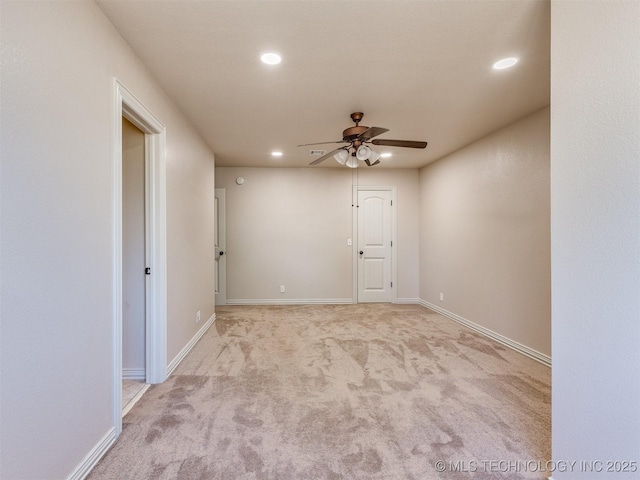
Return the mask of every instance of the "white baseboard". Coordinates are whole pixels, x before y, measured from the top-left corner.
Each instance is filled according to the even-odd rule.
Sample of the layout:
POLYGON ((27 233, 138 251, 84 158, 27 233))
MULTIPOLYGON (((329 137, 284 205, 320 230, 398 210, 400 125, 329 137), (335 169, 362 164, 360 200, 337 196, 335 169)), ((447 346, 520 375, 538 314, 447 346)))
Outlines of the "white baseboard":
POLYGON ((122 375, 122 379, 133 380, 146 380, 146 372, 145 368, 123 368, 122 375))
POLYGON ((193 337, 178 354, 169 364, 167 367, 167 378, 170 376, 180 363, 214 322, 216 318, 216 314, 214 313, 193 337))
POLYGON ((84 479, 116 441, 116 431, 115 427, 112 427, 84 458, 74 470, 67 478, 67 480, 80 480, 84 479))
POLYGON ((420 304, 420 300, 417 298, 396 298, 394 302, 392 303, 401 304, 420 304))
POLYGON ((226 304, 229 305, 293 305, 316 304, 353 304, 353 298, 317 298, 315 299, 227 299, 226 304))
POLYGON ((528 347, 506 337, 493 331, 435 305, 423 300, 419 300, 419 304, 459 323, 500 343, 543 364, 547 366, 551 367, 551 357, 528 347))

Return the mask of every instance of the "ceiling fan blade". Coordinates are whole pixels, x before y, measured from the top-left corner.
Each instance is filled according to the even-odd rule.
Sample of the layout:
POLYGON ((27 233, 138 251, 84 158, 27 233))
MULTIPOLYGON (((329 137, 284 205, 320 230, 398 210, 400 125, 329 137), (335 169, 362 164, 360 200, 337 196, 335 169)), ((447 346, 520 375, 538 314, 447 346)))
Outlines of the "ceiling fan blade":
POLYGON ((389 131, 389 129, 378 127, 370 127, 359 135, 358 138, 365 141, 389 131))
POLYGON ((345 143, 349 143, 342 140, 338 140, 340 141, 321 142, 317 143, 312 143, 297 145, 297 147, 308 146, 319 145, 328 144, 345 143))
POLYGON ((344 149, 346 147, 340 147, 311 162, 309 165, 316 165, 329 158, 336 154, 339 151, 344 149))
POLYGON ((375 145, 397 147, 418 148, 422 149, 426 148, 428 142, 422 141, 410 141, 402 140, 380 139, 376 139, 371 142, 375 145))

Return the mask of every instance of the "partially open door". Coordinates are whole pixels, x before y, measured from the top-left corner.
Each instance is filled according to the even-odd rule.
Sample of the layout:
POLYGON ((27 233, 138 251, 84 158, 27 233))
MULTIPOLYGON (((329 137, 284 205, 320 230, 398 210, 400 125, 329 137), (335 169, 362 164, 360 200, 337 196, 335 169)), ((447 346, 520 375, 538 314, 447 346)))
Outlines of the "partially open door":
POLYGON ((225 305, 227 297, 226 292, 226 244, 225 188, 215 188, 215 206, 214 213, 215 217, 214 221, 215 231, 215 305, 225 305))

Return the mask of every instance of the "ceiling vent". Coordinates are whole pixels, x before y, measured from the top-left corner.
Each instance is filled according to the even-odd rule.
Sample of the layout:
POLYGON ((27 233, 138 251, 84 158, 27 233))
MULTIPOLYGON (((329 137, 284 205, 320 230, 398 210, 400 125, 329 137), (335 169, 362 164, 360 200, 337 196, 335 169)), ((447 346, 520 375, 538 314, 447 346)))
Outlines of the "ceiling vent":
POLYGON ((326 152, 325 150, 313 149, 311 150, 309 150, 309 156, 323 156, 326 152))

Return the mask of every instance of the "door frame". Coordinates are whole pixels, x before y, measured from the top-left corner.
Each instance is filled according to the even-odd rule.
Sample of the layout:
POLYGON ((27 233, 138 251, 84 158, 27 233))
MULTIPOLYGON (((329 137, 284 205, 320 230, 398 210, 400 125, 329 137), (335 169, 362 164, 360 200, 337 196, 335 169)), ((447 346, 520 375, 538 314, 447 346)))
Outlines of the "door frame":
POLYGON ((353 238, 352 247, 352 270, 353 274, 352 285, 352 304, 358 304, 358 191, 387 191, 391 192, 392 205, 390 211, 391 235, 392 243, 390 256, 391 268, 391 274, 393 286, 391 289, 391 303, 397 303, 397 263, 396 258, 397 236, 397 217, 396 213, 397 203, 397 190, 396 186, 374 186, 352 185, 352 202, 353 206, 352 225, 352 234, 353 238))
POLYGON ((112 180, 113 216, 113 380, 113 422, 117 437, 122 431, 122 363, 123 275, 122 260, 123 256, 122 225, 122 117, 126 118, 145 134, 145 251, 146 266, 151 268, 151 274, 146 277, 145 288, 146 303, 145 314, 145 340, 146 350, 145 367, 147 383, 162 383, 166 378, 167 355, 166 248, 166 127, 115 77, 113 83, 114 97, 112 138, 113 152, 112 180))

